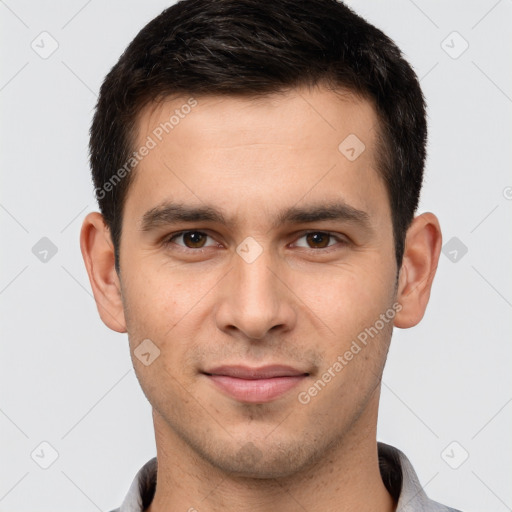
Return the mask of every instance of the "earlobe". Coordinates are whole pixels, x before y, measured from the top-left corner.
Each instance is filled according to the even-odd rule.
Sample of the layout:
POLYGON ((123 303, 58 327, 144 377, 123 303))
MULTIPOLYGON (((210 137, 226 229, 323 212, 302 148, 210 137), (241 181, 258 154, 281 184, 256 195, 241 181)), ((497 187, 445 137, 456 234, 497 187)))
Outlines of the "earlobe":
POLYGON ((397 298, 402 308, 395 318, 394 326, 402 328, 409 328, 419 323, 423 317, 429 300, 431 288, 438 263, 442 244, 442 237, 439 222, 436 216, 431 213, 425 213, 416 217, 411 224, 407 232, 402 266, 400 270, 397 298))
POLYGON ((105 223, 101 214, 96 211, 87 215, 82 226, 80 238, 81 251, 88 274, 99 314, 102 320, 110 329, 121 333, 126 332, 126 327, 119 279, 115 268, 114 249, 109 230, 105 223))

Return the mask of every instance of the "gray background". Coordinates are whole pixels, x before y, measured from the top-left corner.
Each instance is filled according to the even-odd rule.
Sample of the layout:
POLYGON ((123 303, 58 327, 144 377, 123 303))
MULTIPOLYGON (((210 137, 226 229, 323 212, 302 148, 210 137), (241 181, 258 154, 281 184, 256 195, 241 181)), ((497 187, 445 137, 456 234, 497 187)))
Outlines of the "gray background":
MULTIPOLYGON (((44 1, 0 0, 1 63, 0 98, 2 117, 0 219, 2 234, 0 293, 2 328, 0 372, 0 511, 103 511, 119 506, 137 469, 155 453, 150 408, 139 387, 131 365, 126 336, 110 332, 99 320, 77 242, 84 214, 96 209, 87 161, 88 128, 101 80, 139 29, 169 4, 164 1, 44 1)), ((510 385, 512 317, 511 233, 512 181, 510 148, 512 141, 511 0, 460 1, 444 2, 401 0, 383 2, 358 0, 347 3, 394 39, 418 72, 429 106, 430 132, 428 166, 420 211, 435 211, 442 223, 445 245, 427 314, 419 327, 405 331, 396 330, 383 382, 379 439, 401 448, 412 461, 429 496, 466 511, 512 511, 511 460, 512 389, 510 385)))

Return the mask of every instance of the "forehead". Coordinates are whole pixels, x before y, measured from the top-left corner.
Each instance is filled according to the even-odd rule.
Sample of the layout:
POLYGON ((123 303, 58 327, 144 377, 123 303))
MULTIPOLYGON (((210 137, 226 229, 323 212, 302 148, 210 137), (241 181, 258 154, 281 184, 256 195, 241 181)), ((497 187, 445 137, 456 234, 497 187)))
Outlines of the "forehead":
POLYGON ((374 107, 369 101, 348 91, 342 90, 334 91, 321 87, 308 88, 304 87, 258 96, 241 96, 215 95, 197 96, 187 95, 168 97, 145 107, 139 115, 136 124, 137 141, 143 144, 145 135, 152 134, 160 142, 172 142, 160 140, 167 135, 179 136, 184 139, 201 137, 201 144, 212 143, 216 146, 223 143, 228 145, 247 142, 252 143, 258 142, 275 144, 280 142, 295 144, 302 142, 308 147, 320 145, 323 149, 332 149, 332 143, 351 130, 371 149, 378 127, 378 122, 374 107), (325 139, 326 132, 330 132, 332 138, 325 139))
POLYGON ((219 208, 244 207, 239 201, 243 196, 247 206, 255 207, 258 201, 261 209, 270 210, 273 203, 296 203, 307 196, 316 201, 323 198, 330 202, 340 198, 360 209, 372 210, 377 196, 385 198, 387 194, 377 171, 377 150, 378 120, 373 106, 367 101, 348 92, 316 88, 300 89, 258 97, 222 96, 173 97, 146 107, 137 120, 135 152, 146 145, 152 147, 137 165, 127 200, 137 191, 137 202, 149 207, 165 201, 196 202, 210 203, 214 199, 219 208))

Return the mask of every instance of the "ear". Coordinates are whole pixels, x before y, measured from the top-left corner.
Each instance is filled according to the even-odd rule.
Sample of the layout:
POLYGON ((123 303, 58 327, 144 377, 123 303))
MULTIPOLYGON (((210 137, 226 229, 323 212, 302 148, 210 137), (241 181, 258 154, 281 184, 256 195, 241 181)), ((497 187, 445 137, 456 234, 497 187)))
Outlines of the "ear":
POLYGON ((81 250, 93 292, 99 314, 103 322, 112 330, 122 333, 126 332, 126 326, 119 278, 115 269, 114 249, 111 238, 110 232, 101 214, 96 211, 87 215, 82 226, 80 238, 81 250))
POLYGON ((404 254, 399 276, 397 299, 402 308, 395 316, 394 326, 401 328, 409 328, 419 323, 423 317, 429 300, 432 284, 437 267, 442 245, 442 235, 438 219, 433 213, 425 213, 414 218, 406 234, 404 254))

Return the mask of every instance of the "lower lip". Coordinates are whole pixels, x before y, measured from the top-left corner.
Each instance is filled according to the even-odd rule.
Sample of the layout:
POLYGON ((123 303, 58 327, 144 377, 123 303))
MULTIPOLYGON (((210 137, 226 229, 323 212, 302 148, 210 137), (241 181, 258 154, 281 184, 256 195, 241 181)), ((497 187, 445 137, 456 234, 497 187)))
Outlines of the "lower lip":
POLYGON ((272 378, 256 379, 251 380, 231 377, 222 375, 208 375, 208 378, 222 391, 236 400, 247 403, 262 403, 269 402, 278 398, 293 388, 305 378, 305 375, 276 377, 272 378))

